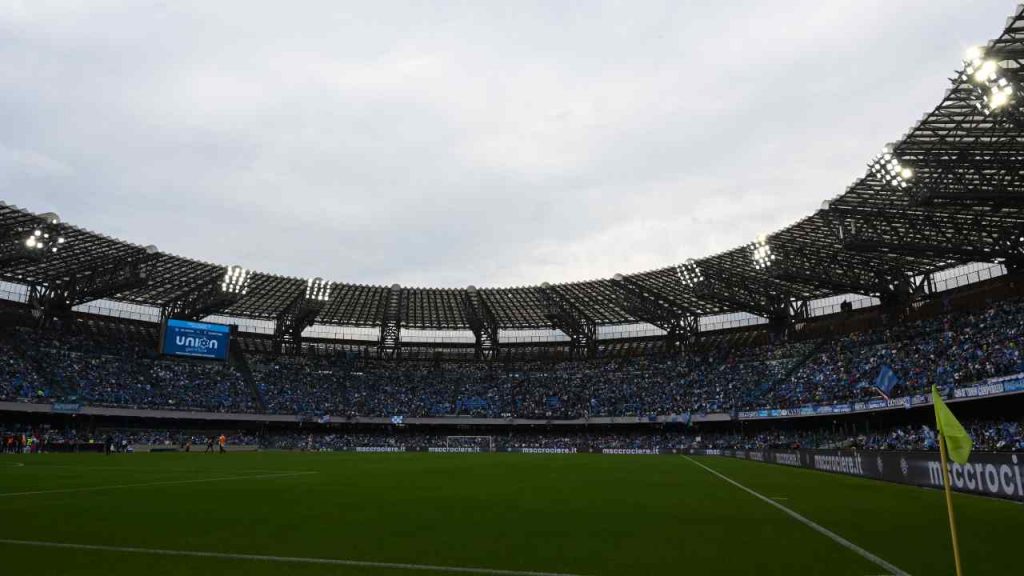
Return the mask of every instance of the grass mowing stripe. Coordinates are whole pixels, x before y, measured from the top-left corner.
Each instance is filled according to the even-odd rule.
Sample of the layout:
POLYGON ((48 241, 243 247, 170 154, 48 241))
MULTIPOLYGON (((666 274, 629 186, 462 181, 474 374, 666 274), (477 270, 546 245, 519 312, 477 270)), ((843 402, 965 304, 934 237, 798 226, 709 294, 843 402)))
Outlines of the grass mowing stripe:
POLYGON ((713 469, 685 455, 685 459, 700 467, 721 479, 737 487, 776 508, 821 534, 829 538, 896 576, 911 576, 901 569, 822 526, 814 522, 783 505, 737 482, 713 469))
POLYGON ((47 494, 83 492, 138 487, 161 486, 170 485, 200 483, 249 479, 264 479, 290 477, 317 474, 311 470, 306 472, 294 472, 271 474, 223 477, 195 479, 138 483, 109 485, 88 487, 57 489, 5 493, 0 493, 0 497, 4 497, 47 494))
POLYGON ((128 547, 37 541, 6 539, 0 538, 0 544, 127 553, 172 556, 181 556, 271 562, 330 565, 354 567, 373 568, 484 575, 489 576, 583 576, 578 574, 546 572, 509 570, 468 567, 438 566, 407 563, 380 562, 342 559, 297 557, 197 551, 128 547))

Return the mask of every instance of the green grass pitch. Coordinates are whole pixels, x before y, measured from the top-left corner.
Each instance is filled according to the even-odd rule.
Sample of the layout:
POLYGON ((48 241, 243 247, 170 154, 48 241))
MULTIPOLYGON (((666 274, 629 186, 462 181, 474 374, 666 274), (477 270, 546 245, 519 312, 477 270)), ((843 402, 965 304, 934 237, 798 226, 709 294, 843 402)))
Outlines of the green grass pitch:
MULTIPOLYGON (((886 570, 680 456, 523 455, 519 454, 315 454, 266 452, 217 454, 46 455, 0 456, 0 574, 166 575, 171 574, 261 575, 265 574, 389 576, 448 573, 422 566, 477 569, 460 574, 556 573, 577 575, 712 574, 821 574, 862 576, 883 574, 886 570), (286 557, 292 560, 192 555, 183 552, 286 557), (52 547, 27 542, 96 545, 103 549, 52 547), (310 559, 361 561, 369 564, 315 563, 310 559), (417 566, 383 566, 379 563, 413 564, 417 566)), ((913 575, 953 574, 943 496, 940 492, 810 471, 722 458, 703 458, 699 461, 913 575)), ((1024 509, 1019 504, 963 495, 956 495, 965 572, 971 576, 1021 574, 1020 545, 1024 530, 1024 509)))

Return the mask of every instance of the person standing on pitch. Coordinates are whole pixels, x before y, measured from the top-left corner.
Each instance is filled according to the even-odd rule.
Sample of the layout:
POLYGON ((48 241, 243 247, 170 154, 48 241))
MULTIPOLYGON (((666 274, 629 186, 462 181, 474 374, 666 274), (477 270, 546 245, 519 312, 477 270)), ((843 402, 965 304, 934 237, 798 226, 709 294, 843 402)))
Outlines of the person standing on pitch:
POLYGON ((206 446, 206 450, 203 452, 208 453, 213 452, 214 438, 213 436, 208 436, 207 439, 206 446))
POLYGON ((227 439, 225 434, 222 433, 218 438, 219 452, 223 453, 227 452, 225 448, 227 439))

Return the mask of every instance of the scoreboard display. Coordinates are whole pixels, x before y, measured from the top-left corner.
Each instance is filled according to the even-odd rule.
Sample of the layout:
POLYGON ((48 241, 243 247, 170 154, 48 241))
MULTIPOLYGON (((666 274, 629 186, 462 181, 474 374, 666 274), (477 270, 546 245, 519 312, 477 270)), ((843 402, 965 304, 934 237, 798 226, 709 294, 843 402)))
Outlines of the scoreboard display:
POLYGON ((231 329, 229 325, 173 319, 168 319, 162 328, 161 347, 160 352, 165 355, 222 360, 227 360, 231 329))

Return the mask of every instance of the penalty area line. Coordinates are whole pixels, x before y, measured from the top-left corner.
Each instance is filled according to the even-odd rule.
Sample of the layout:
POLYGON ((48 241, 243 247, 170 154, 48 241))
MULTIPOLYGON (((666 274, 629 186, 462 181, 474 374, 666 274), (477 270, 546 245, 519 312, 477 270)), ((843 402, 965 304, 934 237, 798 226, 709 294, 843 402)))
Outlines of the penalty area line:
POLYGON ((805 517, 776 501, 761 494, 707 466, 689 457, 684 455, 685 459, 723 480, 778 509, 817 532, 829 538, 838 544, 854 552, 867 560, 884 569, 893 576, 911 576, 907 572, 837 534, 805 517))
POLYGON ((0 497, 83 492, 128 488, 203 483, 236 480, 282 478, 316 474, 315 470, 304 472, 295 472, 271 474, 236 476, 178 480, 123 484, 57 489, 18 492, 0 493, 0 497))
POLYGON ((306 557, 299 557, 181 550, 114 546, 8 539, 0 538, 0 544, 79 550, 190 557, 302 564, 312 564, 434 572, 487 575, 492 576, 583 576, 578 574, 547 572, 510 570, 468 567, 441 566, 421 564, 306 557))

